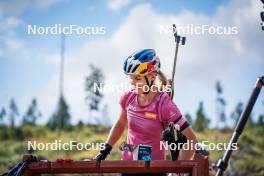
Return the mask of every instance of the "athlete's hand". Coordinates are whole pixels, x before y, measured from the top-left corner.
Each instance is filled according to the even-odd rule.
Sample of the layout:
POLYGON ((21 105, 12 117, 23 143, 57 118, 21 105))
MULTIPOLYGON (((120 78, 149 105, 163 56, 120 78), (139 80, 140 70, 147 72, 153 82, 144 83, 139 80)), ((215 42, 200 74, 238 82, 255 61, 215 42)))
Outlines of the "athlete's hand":
POLYGON ((161 139, 166 142, 168 142, 168 144, 175 143, 176 141, 175 137, 172 132, 170 128, 169 127, 167 128, 162 132, 161 139))
POLYGON ((109 155, 111 150, 112 150, 112 146, 106 143, 104 149, 100 150, 100 152, 96 157, 95 155, 94 160, 101 161, 101 160, 105 160, 108 155, 109 155))

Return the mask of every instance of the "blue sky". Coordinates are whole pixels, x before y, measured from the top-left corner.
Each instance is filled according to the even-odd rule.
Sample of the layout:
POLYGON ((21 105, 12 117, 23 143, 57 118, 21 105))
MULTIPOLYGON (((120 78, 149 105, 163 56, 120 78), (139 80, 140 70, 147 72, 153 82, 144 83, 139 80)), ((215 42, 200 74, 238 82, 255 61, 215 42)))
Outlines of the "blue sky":
MULTIPOLYGON (((50 26, 55 24, 89 26, 104 26, 106 30, 106 35, 66 35, 65 96, 70 106, 70 111, 73 117, 72 121, 76 123, 80 119, 87 121, 91 120, 84 99, 84 78, 89 73, 88 64, 92 63, 102 68, 108 83, 118 83, 127 81, 122 71, 122 63, 125 57, 135 50, 145 48, 152 48, 156 49, 161 58, 162 68, 169 77, 174 49, 173 37, 169 35, 162 35, 158 33, 160 25, 170 25, 174 23, 181 25, 193 24, 198 25, 206 24, 211 25, 236 26, 238 30, 238 35, 187 35, 187 44, 180 49, 179 60, 177 67, 175 101, 183 113, 188 112, 192 114, 196 112, 199 101, 204 101, 207 115, 216 123, 215 109, 214 104, 215 98, 214 83, 219 79, 224 87, 224 97, 227 101, 227 116, 231 113, 238 101, 246 102, 257 77, 264 74, 264 61, 261 47, 264 41, 263 34, 259 25, 260 20, 259 15, 262 6, 260 2, 231 0, 201 1, 170 0, 165 2, 157 0, 150 1, 128 0, 75 1, 67 0, 44 1, 40 0, 34 1, 29 0, 19 1, 14 0, 9 2, 0 1, 0 78, 1 82, 0 89, 0 107, 8 108, 9 100, 14 97, 22 114, 25 112, 32 98, 37 97, 39 104, 39 108, 43 115, 39 122, 43 123, 47 121, 55 109, 58 97, 58 83, 60 43, 61 35, 27 35, 27 25, 50 26)), ((110 116, 112 123, 116 120, 119 111, 118 100, 121 93, 117 92, 112 94, 106 94, 103 104, 108 104, 110 116)), ((264 101, 264 94, 261 93, 254 109, 255 116, 264 111, 261 101, 264 101)))

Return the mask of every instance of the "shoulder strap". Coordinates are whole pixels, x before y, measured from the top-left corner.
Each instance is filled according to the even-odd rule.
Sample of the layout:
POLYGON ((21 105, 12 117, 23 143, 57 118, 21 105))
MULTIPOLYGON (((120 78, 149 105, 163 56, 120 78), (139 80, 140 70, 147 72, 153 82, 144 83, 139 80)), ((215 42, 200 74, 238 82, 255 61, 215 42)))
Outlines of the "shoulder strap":
POLYGON ((161 123, 163 129, 164 131, 167 123, 167 121, 162 115, 162 108, 161 110, 162 106, 162 105, 165 99, 166 95, 166 94, 164 91, 160 97, 160 99, 158 103, 158 107, 157 111, 158 111, 159 120, 161 123))

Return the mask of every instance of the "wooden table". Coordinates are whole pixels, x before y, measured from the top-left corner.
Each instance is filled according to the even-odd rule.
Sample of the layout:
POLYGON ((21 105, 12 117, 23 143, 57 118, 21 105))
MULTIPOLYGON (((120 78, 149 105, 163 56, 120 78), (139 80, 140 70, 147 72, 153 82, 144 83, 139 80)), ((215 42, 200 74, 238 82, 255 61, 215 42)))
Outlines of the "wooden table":
POLYGON ((153 160, 148 162, 140 160, 134 161, 111 160, 107 160, 99 162, 95 161, 74 161, 67 163, 65 162, 61 163, 50 161, 44 161, 34 162, 28 165, 25 170, 23 175, 26 176, 38 175, 50 173, 111 173, 188 173, 192 172, 192 176, 208 176, 209 174, 208 161, 208 157, 199 155, 195 155, 194 160, 181 160, 177 161, 165 160, 153 160))

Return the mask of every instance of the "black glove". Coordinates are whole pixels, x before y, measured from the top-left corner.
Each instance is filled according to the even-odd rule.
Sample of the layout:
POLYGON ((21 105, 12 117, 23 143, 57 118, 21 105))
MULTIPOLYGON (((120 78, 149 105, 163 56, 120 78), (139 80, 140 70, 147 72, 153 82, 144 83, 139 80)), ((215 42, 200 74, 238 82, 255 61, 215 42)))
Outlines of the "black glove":
POLYGON ((175 143, 176 141, 172 133, 170 128, 169 127, 165 129, 162 133, 161 138, 163 141, 168 142, 168 144, 175 143))
POLYGON ((177 139, 175 139, 174 130, 174 126, 173 129, 171 127, 167 127, 162 133, 161 138, 163 141, 167 141, 169 143, 167 144, 176 143, 185 143, 187 142, 187 138, 178 130, 176 130, 177 135, 177 139))
POLYGON ((186 143, 187 141, 186 137, 179 131, 181 130, 175 130, 174 124, 172 121, 169 126, 162 132, 161 139, 166 142, 168 142, 169 145, 173 143, 178 145, 179 143, 181 144, 179 149, 177 146, 175 150, 170 150, 171 156, 173 161, 177 160, 179 155, 180 149, 181 148, 182 148, 183 143, 186 143), (177 139, 175 139, 175 131, 177 134, 177 139))
POLYGON ((100 150, 100 152, 95 158, 94 156, 94 160, 101 161, 101 160, 105 160, 108 155, 109 154, 110 154, 111 149, 112 151, 112 146, 106 143, 104 149, 100 150))
POLYGON ((210 155, 209 151, 207 147, 201 143, 197 143, 196 153, 206 156, 209 156, 210 155))

